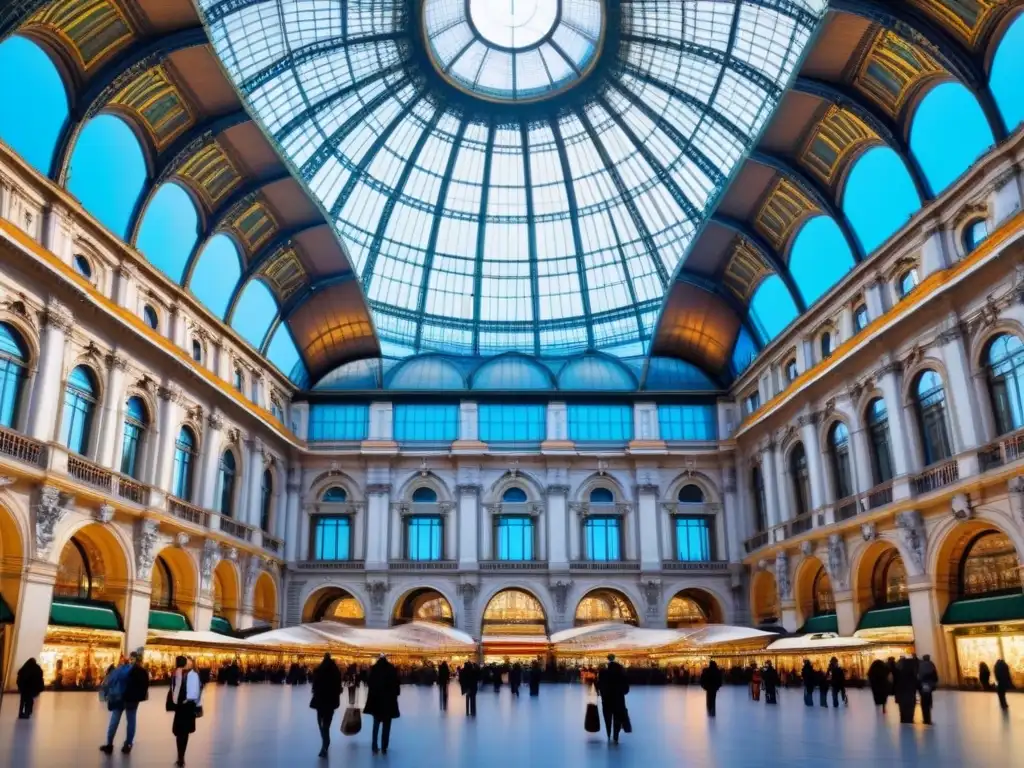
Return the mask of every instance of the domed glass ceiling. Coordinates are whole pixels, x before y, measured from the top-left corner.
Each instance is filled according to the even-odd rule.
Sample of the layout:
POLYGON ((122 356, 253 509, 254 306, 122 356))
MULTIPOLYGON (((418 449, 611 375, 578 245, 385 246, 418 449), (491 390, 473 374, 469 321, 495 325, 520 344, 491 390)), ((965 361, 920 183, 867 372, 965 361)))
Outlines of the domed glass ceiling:
POLYGON ((429 53, 437 69, 456 85, 486 98, 521 100, 549 96, 553 91, 570 86, 588 73, 602 42, 604 26, 604 0, 423 0, 423 32, 429 53))
POLYGON ((397 356, 427 350, 486 355, 506 351, 563 355, 592 348, 629 356, 647 351, 667 284, 731 174, 768 120, 824 11, 826 0, 608 0, 604 2, 509 0, 200 0, 215 48, 254 113, 329 213, 359 275, 386 353, 397 356), (462 46, 478 47, 482 58, 476 71, 445 36, 462 27, 462 46), (558 43, 570 76, 550 63, 542 75, 535 55, 558 43), (518 97, 542 86, 550 95, 523 101, 518 97))

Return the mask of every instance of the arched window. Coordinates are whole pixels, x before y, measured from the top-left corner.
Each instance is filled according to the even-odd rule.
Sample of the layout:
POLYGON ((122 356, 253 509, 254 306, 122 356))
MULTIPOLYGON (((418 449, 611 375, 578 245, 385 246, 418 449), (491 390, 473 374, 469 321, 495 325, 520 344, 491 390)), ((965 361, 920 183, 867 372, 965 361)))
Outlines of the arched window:
POLYGON ((901 556, 896 549, 890 548, 883 553, 876 562, 872 575, 872 595, 875 608, 893 605, 906 604, 909 600, 906 569, 901 556))
POLYGON ((694 484, 690 483, 681 487, 677 495, 677 499, 680 503, 697 504, 703 504, 705 501, 705 495, 701 488, 694 484))
POLYGON ((49 173, 52 157, 64 122, 68 115, 67 97, 63 82, 53 62, 40 46, 25 37, 9 36, 0 45, 0 71, 18 74, 0 81, 0 102, 9 105, 31 105, 30 109, 6 109, 0 112, 0 139, 16 152, 44 176, 49 173))
POLYGON ((887 411, 884 400, 880 398, 874 398, 868 405, 866 411, 866 419, 871 446, 871 457, 873 478, 876 485, 887 482, 893 478, 894 474, 891 449, 890 444, 887 411))
POLYGON ((347 493, 344 488, 337 486, 332 486, 323 492, 321 496, 321 501, 331 503, 342 503, 347 501, 347 493))
POLYGON ((1024 16, 1018 16, 1006 30, 993 57, 990 73, 989 86, 1003 116, 1009 132, 1014 132, 1024 119, 1024 96, 1021 91, 1020 82, 1020 74, 1024 69, 1024 16))
POLYGON ((219 492, 217 496, 218 504, 217 510, 222 516, 232 517, 234 510, 233 506, 236 477, 236 460, 234 454, 231 450, 226 450, 221 456, 219 471, 219 492))
POLYGON ((419 487, 414 490, 412 494, 412 501, 416 503, 437 503, 438 498, 436 491, 428 487, 419 487))
POLYGON ((149 423, 146 407, 141 398, 134 396, 127 400, 125 407, 125 414, 123 428, 123 440, 120 470, 123 474, 138 479, 139 461, 149 423))
POLYGON ((263 472, 261 480, 261 519, 260 526, 263 531, 270 531, 270 524, 271 510, 273 495, 273 484, 272 475, 269 469, 263 472))
POLYGON ((97 387, 93 373, 86 366, 77 366, 70 374, 66 383, 61 428, 61 443, 72 453, 85 454, 89 447, 90 436, 96 405, 97 387))
POLYGON ((590 503, 597 504, 611 504, 615 502, 614 495, 610 489, 604 488, 596 488, 591 491, 589 499, 590 503))
POLYGON ((1024 426, 1024 345, 1016 335, 1003 334, 992 340, 988 345, 986 357, 990 393, 999 434, 1005 434, 1024 426))
POLYGON ((169 567, 162 556, 158 556, 152 568, 151 609, 174 610, 174 580, 169 567))
POLYGON ((182 426, 176 439, 175 448, 172 493, 175 497, 187 501, 191 501, 193 492, 193 479, 196 445, 195 435, 189 427, 182 426))
POLYGON ((853 487, 850 464, 850 446, 849 433, 846 425, 841 422, 836 422, 831 428, 829 434, 830 457, 832 465, 835 495, 836 499, 844 499, 853 495, 853 487))
POLYGON ((22 391, 24 384, 29 357, 28 350, 20 333, 9 324, 0 322, 0 426, 11 428, 15 426, 22 391))
POLYGON ((829 358, 833 351, 833 340, 832 335, 828 330, 821 334, 820 345, 821 359, 824 360, 829 358))
POLYGON ((503 492, 502 501, 508 503, 524 503, 528 500, 526 492, 522 488, 516 487, 510 487, 503 492))
POLYGON ((854 322, 856 331, 858 332, 866 328, 869 322, 868 311, 866 305, 862 304, 856 307, 854 311, 854 322))
POLYGON ((820 566, 814 578, 812 587, 813 609, 813 615, 816 616, 828 614, 835 612, 835 602, 830 577, 826 570, 823 566, 820 566))
POLYGON ((233 374, 233 385, 236 390, 240 392, 244 392, 244 377, 240 367, 235 367, 233 374))
POLYGON ((76 254, 73 258, 73 267, 77 273, 88 280, 91 280, 93 272, 92 267, 88 259, 84 256, 80 254, 76 254))
POLYGON ((994 144, 993 133, 976 98, 962 83, 947 81, 935 86, 920 102, 913 117, 909 137, 910 150, 918 160, 936 195, 940 194, 994 144))
POLYGON ((864 152, 849 171, 842 193, 842 208, 849 220, 851 227, 862 242, 865 253, 872 253, 907 223, 920 207, 920 198, 905 164, 898 154, 888 146, 877 146, 864 152))
POLYGON ((203 359, 203 348, 201 342, 197 339, 192 339, 192 357, 194 361, 202 363, 203 359))
MULTIPOLYGON (((764 341, 769 342, 782 332, 799 315, 792 295, 779 275, 772 274, 763 280, 752 296, 750 304, 750 314, 764 341)), ((743 349, 743 366, 736 365, 738 370, 742 370, 750 361, 750 355, 756 354, 756 348, 752 344, 743 349)), ((737 340, 737 349, 734 353, 734 363, 740 350, 739 339, 745 335, 742 331, 737 340)))
POLYGON ((205 306, 219 318, 223 319, 229 304, 231 295, 241 275, 241 263, 238 249, 233 240, 228 235, 221 233, 209 239, 197 258, 191 277, 187 287, 205 306))
POLYGON ((785 372, 787 383, 792 383, 799 376, 796 360, 791 358, 785 365, 785 372))
POLYGON ((793 241, 788 262, 794 280, 807 305, 811 305, 837 283, 853 268, 855 262, 848 243, 836 221, 828 215, 818 215, 806 221, 793 241))
POLYGON ((963 246, 965 253, 970 253, 988 237, 988 227, 985 219, 981 218, 973 221, 966 225, 963 231, 963 246))
POLYGON ((144 308, 143 315, 144 320, 147 326, 154 330, 158 330, 159 320, 156 310, 152 306, 147 304, 144 308))
POLYGON ((183 187, 176 183, 163 183, 150 200, 141 221, 135 246, 150 262, 175 282, 180 283, 185 267, 198 239, 199 229, 199 218, 195 203, 183 187))
MULTIPOLYGON (((89 600, 95 598, 94 589, 94 576, 87 551, 81 542, 77 537, 72 537, 64 546, 59 557, 57 573, 53 591, 55 597, 73 598, 83 600, 89 600)), ((102 591, 102 583, 96 585, 95 593, 102 591)), ((102 581, 101 575, 97 581, 102 581)))
POLYGON ((1011 593, 1020 593, 1022 585, 1017 552, 1011 539, 999 531, 990 530, 979 535, 968 544, 960 563, 959 591, 961 597, 972 597, 988 594, 1011 593))
POLYGON ((806 453, 802 443, 796 443, 790 454, 790 474, 794 492, 794 499, 797 515, 802 515, 811 511, 812 499, 811 495, 809 469, 806 453))
POLYGON ((766 494, 761 470, 759 466, 755 466, 751 471, 751 490, 755 508, 755 527, 758 532, 766 531, 768 527, 766 494))
POLYGON ((900 275, 898 282, 898 290, 900 298, 903 298, 913 291, 918 284, 918 276, 916 268, 911 268, 900 275))
POLYGON ((930 465, 948 458, 952 455, 946 424, 946 407, 943 383, 938 374, 928 369, 918 377, 914 392, 925 465, 930 465))
POLYGON ((249 282, 242 291, 230 320, 230 325, 254 348, 259 349, 271 325, 278 313, 277 300, 265 283, 257 278, 249 282))

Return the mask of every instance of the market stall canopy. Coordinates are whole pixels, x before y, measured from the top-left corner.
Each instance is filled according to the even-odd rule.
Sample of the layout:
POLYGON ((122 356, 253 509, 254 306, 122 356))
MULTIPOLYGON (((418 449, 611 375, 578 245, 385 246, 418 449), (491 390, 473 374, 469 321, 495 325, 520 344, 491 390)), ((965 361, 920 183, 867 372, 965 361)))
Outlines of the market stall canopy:
POLYGON ((644 629, 621 623, 605 622, 566 630, 552 635, 551 641, 557 651, 654 651, 671 646, 677 648, 704 648, 750 641, 766 643, 776 635, 751 628, 726 625, 705 625, 674 629, 644 629))
POLYGON ((248 648, 253 645, 250 641, 210 631, 150 631, 148 637, 148 644, 154 644, 208 646, 226 646, 248 648))
POLYGON ((444 625, 427 622, 415 622, 385 629, 376 629, 352 626, 338 622, 324 621, 268 632, 248 639, 251 644, 263 646, 303 646, 327 650, 332 646, 344 646, 369 652, 472 652, 476 647, 476 642, 468 634, 444 625))
POLYGON ((768 652, 818 652, 828 649, 860 650, 872 646, 872 642, 856 637, 842 637, 833 633, 818 633, 809 635, 789 637, 777 640, 767 647, 768 652))
POLYGON ((328 639, 310 625, 300 625, 270 631, 251 637, 246 641, 256 646, 298 646, 327 647, 328 639))

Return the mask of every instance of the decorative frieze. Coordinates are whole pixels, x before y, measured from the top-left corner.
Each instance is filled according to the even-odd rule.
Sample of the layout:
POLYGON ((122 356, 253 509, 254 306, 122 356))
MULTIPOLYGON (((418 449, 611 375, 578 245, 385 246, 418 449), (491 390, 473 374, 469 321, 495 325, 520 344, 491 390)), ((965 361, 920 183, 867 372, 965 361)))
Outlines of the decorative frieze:
POLYGON ((790 575, 789 557, 787 552, 782 551, 776 554, 775 563, 775 574, 778 594, 781 601, 787 601, 792 599, 792 583, 790 575))
POLYGON ((156 556, 156 543, 158 536, 159 523, 155 520, 148 517, 139 521, 136 532, 135 537, 136 575, 139 580, 150 581, 156 556))
POLYGON ((59 488, 45 484, 39 491, 39 499, 35 509, 36 513, 35 528, 35 542, 37 555, 43 555, 48 552, 54 540, 55 528, 65 516, 68 511, 65 505, 70 502, 70 498, 62 494, 59 488))

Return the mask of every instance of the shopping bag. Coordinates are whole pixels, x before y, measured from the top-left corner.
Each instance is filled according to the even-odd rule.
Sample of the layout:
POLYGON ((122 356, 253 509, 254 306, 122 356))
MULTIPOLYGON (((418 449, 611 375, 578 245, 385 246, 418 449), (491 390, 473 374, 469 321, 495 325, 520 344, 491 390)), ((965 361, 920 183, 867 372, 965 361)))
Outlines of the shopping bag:
POLYGON ((350 706, 345 711, 341 723, 341 731, 343 735, 350 736, 358 734, 361 729, 361 711, 358 707, 350 706))
POLYGON ((632 728, 628 710, 627 708, 623 707, 621 717, 621 728, 623 732, 628 734, 632 733, 632 728))
POLYGON ((589 702, 586 707, 584 728, 587 733, 596 733, 600 731, 600 719, 597 704, 593 702, 589 702))

